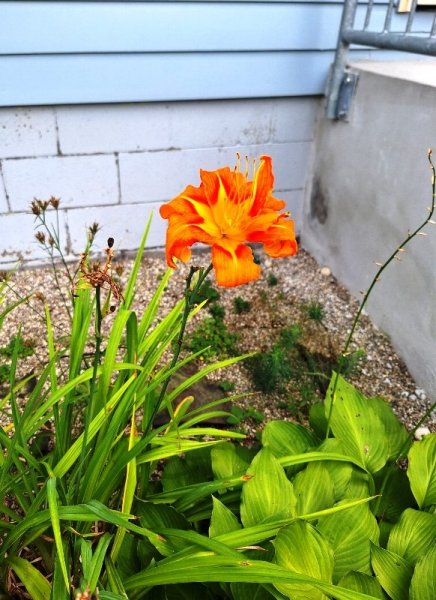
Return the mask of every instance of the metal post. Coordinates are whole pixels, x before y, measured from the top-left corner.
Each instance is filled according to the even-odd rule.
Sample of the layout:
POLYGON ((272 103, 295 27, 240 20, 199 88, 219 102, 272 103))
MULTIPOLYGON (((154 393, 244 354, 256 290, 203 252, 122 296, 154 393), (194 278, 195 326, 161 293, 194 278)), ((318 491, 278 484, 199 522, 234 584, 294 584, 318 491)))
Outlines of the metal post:
POLYGON ((336 119, 336 109, 339 91, 344 74, 346 64, 347 54, 349 43, 343 40, 342 35, 343 30, 349 30, 353 27, 357 6, 357 0, 346 0, 342 17, 339 34, 334 64, 330 76, 326 93, 327 97, 326 110, 326 114, 327 118, 336 119))

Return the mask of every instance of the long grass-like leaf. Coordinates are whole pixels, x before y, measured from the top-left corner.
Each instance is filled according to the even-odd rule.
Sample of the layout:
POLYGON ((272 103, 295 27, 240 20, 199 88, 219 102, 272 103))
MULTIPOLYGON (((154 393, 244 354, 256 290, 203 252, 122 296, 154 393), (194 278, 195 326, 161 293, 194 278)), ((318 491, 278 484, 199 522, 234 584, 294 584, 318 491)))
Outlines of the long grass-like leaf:
POLYGON ((124 583, 126 591, 129 592, 141 587, 192 582, 235 582, 284 584, 289 583, 307 584, 339 600, 377 600, 371 596, 336 586, 302 574, 291 572, 277 565, 262 561, 248 560, 243 556, 238 560, 222 556, 197 556, 194 562, 191 558, 172 562, 149 568, 127 579, 124 583))
POLYGON ((147 221, 146 226, 141 239, 140 242, 129 278, 127 285, 124 291, 124 300, 123 307, 129 310, 133 299, 137 276, 139 271, 142 259, 143 254, 148 236, 152 221, 153 213, 151 213, 147 221))
POLYGON ((17 556, 10 555, 7 560, 11 568, 18 576, 33 600, 50 600, 51 588, 50 584, 40 571, 39 571, 27 560, 17 556))
POLYGON ((50 477, 47 481, 47 497, 51 522, 58 556, 63 576, 66 589, 69 590, 69 581, 68 572, 65 559, 62 541, 62 537, 59 519, 57 491, 56 488, 56 477, 50 477))

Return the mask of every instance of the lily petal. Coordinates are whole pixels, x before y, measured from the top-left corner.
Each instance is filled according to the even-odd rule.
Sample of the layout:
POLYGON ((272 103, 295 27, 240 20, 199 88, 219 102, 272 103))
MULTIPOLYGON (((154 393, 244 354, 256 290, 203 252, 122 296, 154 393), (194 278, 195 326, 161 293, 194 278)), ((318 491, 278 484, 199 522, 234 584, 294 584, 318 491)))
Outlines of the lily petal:
POLYGON ((226 243, 225 248, 221 245, 217 244, 213 245, 212 250, 212 262, 215 272, 218 286, 233 287, 258 279, 260 274, 260 267, 254 263, 253 254, 250 248, 242 244, 237 245, 233 249, 230 244, 226 243))

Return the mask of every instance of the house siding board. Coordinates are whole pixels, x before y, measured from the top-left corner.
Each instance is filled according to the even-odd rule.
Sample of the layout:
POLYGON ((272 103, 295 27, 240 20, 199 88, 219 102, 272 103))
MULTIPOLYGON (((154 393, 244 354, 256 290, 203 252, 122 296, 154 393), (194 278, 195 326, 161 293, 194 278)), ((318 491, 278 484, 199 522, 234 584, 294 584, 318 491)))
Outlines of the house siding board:
MULTIPOLYGON (((334 1, 314 2, 201 1, 141 2, 4 2, 0 1, 0 106, 167 101, 320 95, 324 90, 328 65, 332 62, 343 3, 334 1)), ((357 50, 353 58, 373 58, 367 51, 357 50)), ((373 10, 376 19, 381 19, 377 5, 373 10)), ((365 7, 360 6, 359 13, 362 20, 365 7)))

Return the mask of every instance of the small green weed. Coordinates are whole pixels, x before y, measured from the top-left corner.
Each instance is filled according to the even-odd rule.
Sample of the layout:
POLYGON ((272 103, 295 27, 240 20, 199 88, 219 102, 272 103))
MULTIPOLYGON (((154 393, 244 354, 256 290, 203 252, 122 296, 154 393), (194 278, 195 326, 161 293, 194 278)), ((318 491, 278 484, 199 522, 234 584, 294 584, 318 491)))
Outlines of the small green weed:
POLYGON ((366 357, 366 353, 364 349, 360 348, 355 351, 348 353, 345 355, 343 354, 338 357, 337 364, 337 369, 343 376, 348 377, 355 375, 360 371, 361 365, 363 361, 366 357))
POLYGON ((277 285, 278 283, 278 278, 272 273, 270 273, 267 278, 267 282, 268 286, 272 287, 277 285))
POLYGON ((223 306, 216 302, 213 302, 208 305, 208 310, 212 317, 216 319, 224 319, 225 314, 225 310, 223 306))
POLYGON ((238 296, 234 298, 234 308, 236 313, 239 314, 246 313, 250 311, 251 309, 251 302, 244 300, 242 297, 238 296))
POLYGON ((213 285, 210 280, 206 279, 202 286, 200 288, 198 292, 194 297, 192 301, 193 303, 198 304, 204 301, 204 300, 208 300, 208 304, 216 302, 220 299, 220 294, 213 285))
POLYGON ((221 318, 205 317, 198 326, 186 339, 185 347, 194 353, 199 352, 203 350, 202 355, 204 359, 210 359, 216 357, 223 357, 237 354, 236 343, 238 338, 237 334, 230 332, 221 318))
POLYGON ((230 392, 234 391, 235 387, 235 384, 232 382, 228 380, 224 380, 218 383, 218 384, 220 388, 221 388, 223 392, 230 392))
POLYGON ((228 424, 233 425, 239 425, 243 421, 250 418, 259 423, 263 423, 265 416, 263 412, 251 406, 244 408, 234 405, 231 409, 231 416, 227 420, 228 424))
POLYGON ((17 351, 19 359, 30 356, 34 354, 35 344, 33 340, 28 339, 24 339, 20 334, 16 336, 12 336, 10 340, 6 346, 0 347, 0 355, 2 355, 11 358, 15 350, 16 343, 18 346, 17 351))
POLYGON ((10 366, 5 364, 1 365, 0 366, 0 384, 8 382, 10 377, 10 366))
POLYGON ((309 303, 306 307, 307 315, 310 319, 318 323, 320 323, 324 320, 325 316, 325 311, 322 305, 318 301, 314 301, 309 303))

